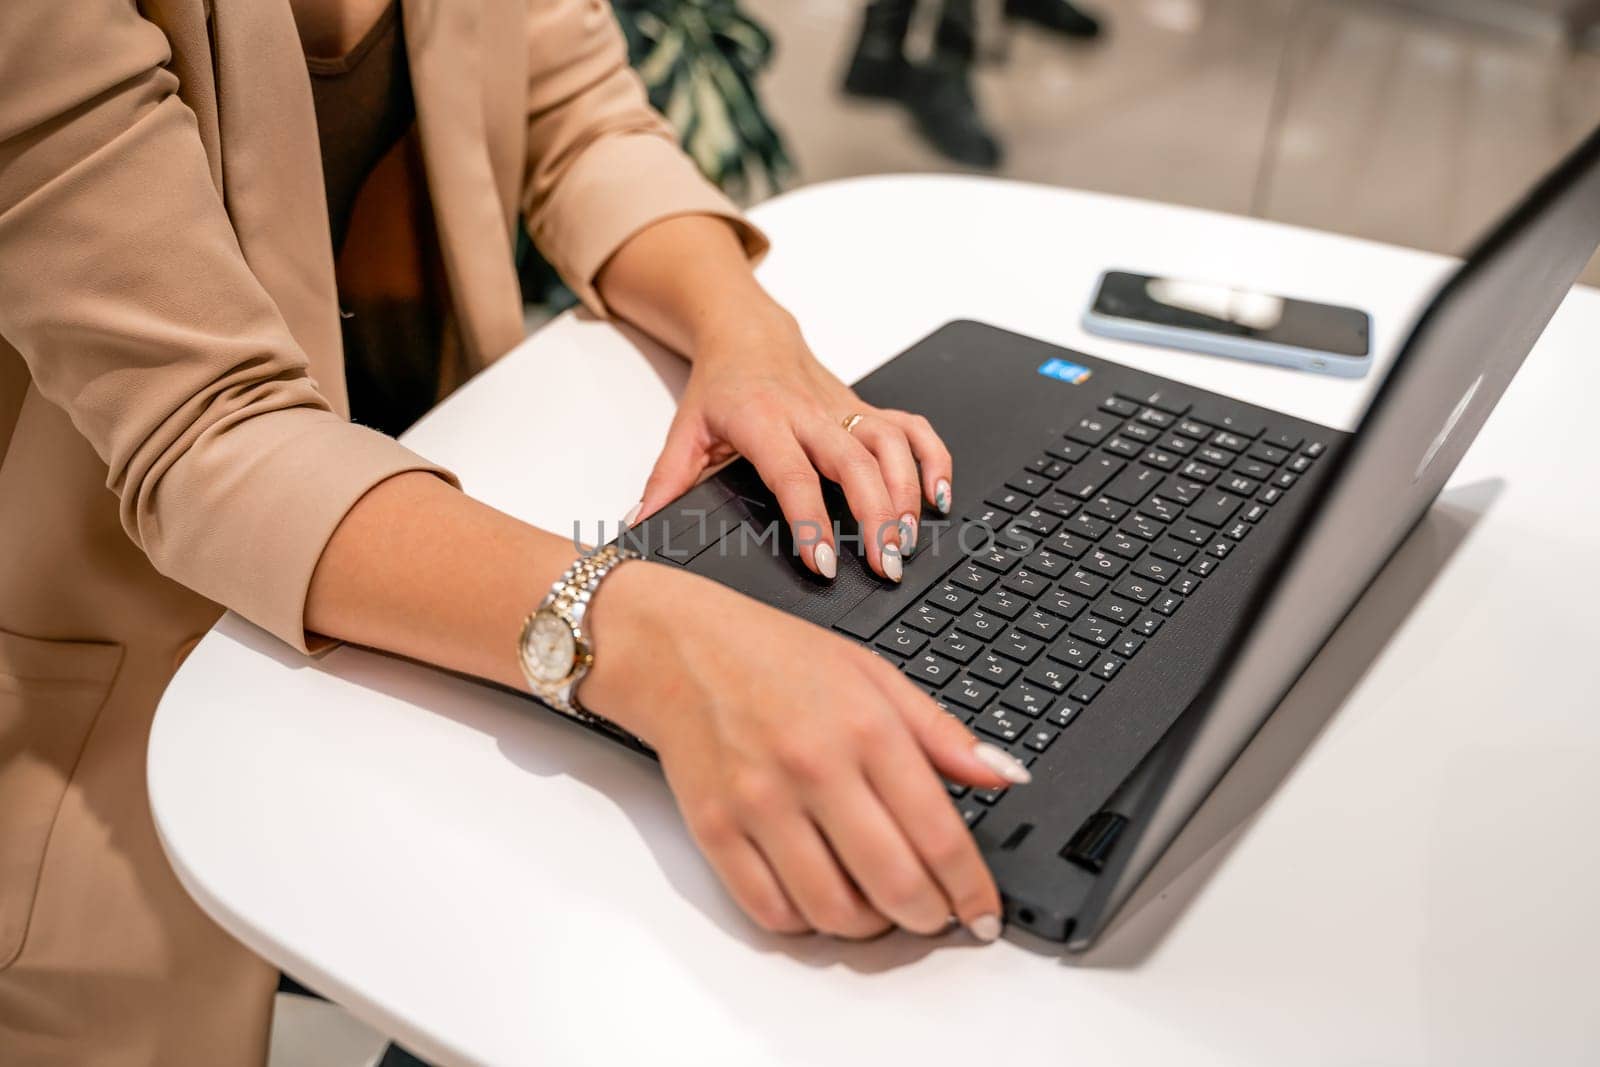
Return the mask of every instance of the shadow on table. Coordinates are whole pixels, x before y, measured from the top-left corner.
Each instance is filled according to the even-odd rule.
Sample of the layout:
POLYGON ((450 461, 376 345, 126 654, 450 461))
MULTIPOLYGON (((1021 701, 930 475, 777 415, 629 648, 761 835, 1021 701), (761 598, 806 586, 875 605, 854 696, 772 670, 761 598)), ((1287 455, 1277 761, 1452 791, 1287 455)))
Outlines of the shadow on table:
POLYGON ((1447 490, 1438 499, 1359 600, 1257 735, 1193 816, 1090 950, 1062 958, 1069 964, 1091 968, 1130 969, 1140 967, 1175 926, 1242 838, 1256 817, 1369 670, 1381 652, 1503 491, 1504 480, 1490 479, 1447 490))

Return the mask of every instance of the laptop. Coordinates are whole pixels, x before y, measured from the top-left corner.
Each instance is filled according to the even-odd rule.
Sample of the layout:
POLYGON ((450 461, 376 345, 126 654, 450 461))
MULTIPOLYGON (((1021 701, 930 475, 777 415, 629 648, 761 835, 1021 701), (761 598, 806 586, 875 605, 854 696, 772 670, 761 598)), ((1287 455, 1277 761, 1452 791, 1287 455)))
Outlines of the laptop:
POLYGON ((776 503, 747 462, 730 465, 624 536, 655 561, 696 572, 873 648, 983 737, 1005 747, 1031 768, 1033 783, 1002 792, 949 787, 998 882, 1009 924, 1080 950, 1092 942, 1255 733, 1438 494, 1600 241, 1600 131, 1595 132, 1479 243, 1422 312, 1357 427, 1351 434, 977 322, 951 322, 856 383, 865 401, 924 413, 948 443, 959 477, 950 522, 927 519, 899 586, 878 579, 863 563, 842 494, 826 490, 841 546, 837 579, 822 583, 797 562, 776 503))

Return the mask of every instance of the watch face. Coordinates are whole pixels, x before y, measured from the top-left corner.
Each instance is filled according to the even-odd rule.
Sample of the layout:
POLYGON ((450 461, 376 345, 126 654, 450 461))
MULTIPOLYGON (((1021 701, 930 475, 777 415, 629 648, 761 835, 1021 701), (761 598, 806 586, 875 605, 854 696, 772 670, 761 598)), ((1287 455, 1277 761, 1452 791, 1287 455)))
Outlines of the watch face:
POLYGON ((551 611, 540 611, 535 617, 528 631, 523 653, 527 666, 534 675, 543 681, 554 682, 563 679, 572 671, 577 652, 573 632, 565 620, 551 611))

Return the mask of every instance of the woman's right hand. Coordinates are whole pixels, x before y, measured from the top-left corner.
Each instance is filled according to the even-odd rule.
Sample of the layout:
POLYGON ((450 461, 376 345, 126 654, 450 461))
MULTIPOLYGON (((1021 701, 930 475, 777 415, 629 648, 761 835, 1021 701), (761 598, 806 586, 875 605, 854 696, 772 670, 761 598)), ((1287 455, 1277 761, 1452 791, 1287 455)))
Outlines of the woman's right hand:
POLYGON ((598 657, 578 692, 582 703, 639 736, 657 751, 688 828, 736 901, 761 927, 780 932, 818 931, 849 938, 871 937, 895 925, 926 935, 940 932, 954 915, 983 941, 998 937, 1002 915, 998 890, 939 776, 983 789, 1027 781, 1027 771, 1002 750, 981 742, 888 663, 843 638, 687 572, 659 564, 629 563, 618 567, 599 590, 588 617, 598 657))

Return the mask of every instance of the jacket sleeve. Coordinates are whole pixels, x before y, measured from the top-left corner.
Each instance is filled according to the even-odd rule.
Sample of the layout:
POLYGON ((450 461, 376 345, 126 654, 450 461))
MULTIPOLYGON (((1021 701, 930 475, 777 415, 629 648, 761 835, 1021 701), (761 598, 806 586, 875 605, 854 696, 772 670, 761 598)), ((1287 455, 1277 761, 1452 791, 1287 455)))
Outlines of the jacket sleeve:
POLYGON ((21 354, 42 397, 63 409, 104 460, 125 531, 164 575, 244 615, 302 651, 308 648, 302 618, 307 587, 323 547, 350 507, 372 486, 401 470, 437 470, 392 439, 352 424, 335 412, 310 375, 307 358, 241 253, 190 111, 177 95, 166 37, 126 0, 58 0, 52 3, 0 3, 0 336, 21 354))
POLYGON ((585 304, 599 315, 607 312, 593 282, 608 258, 633 235, 664 218, 692 214, 717 215, 733 225, 749 258, 758 259, 769 246, 764 236, 709 182, 679 148, 671 126, 649 105, 642 82, 628 65, 624 39, 607 0, 527 0, 529 76, 527 107, 527 148, 522 207, 531 238, 585 304))

